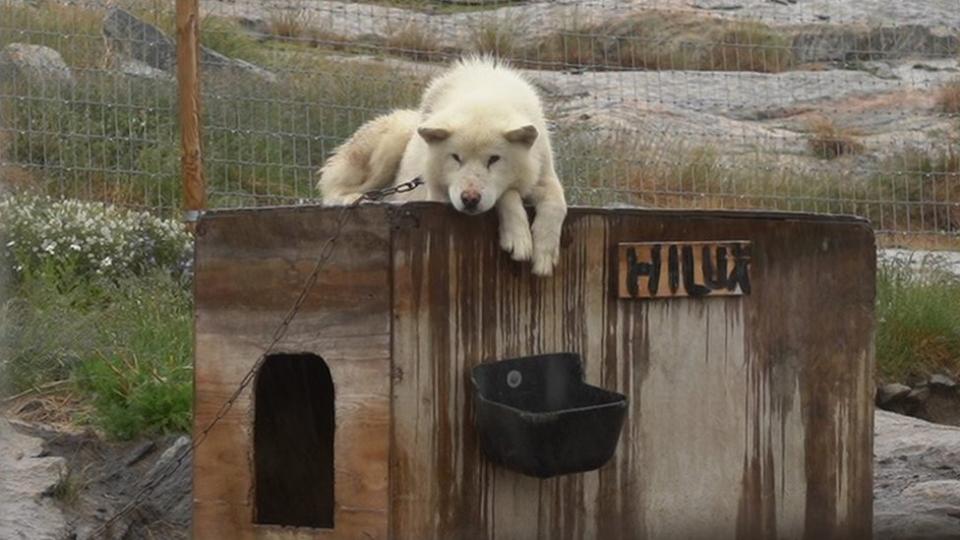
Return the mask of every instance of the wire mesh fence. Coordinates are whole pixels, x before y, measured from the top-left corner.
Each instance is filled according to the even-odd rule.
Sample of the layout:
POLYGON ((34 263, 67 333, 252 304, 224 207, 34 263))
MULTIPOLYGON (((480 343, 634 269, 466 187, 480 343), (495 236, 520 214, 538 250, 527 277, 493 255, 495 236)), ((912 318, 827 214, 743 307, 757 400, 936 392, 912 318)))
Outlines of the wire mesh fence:
MULTIPOLYGON (((880 232, 956 235, 960 223, 960 0, 926 0, 910 3, 875 0, 616 0, 529 2, 470 0, 391 0, 349 3, 315 0, 201 2, 202 129, 209 205, 218 207, 316 202, 316 172, 334 147, 369 118, 396 107, 415 107, 425 82, 451 60, 469 51, 496 54, 524 70, 541 90, 551 119, 559 172, 572 203, 711 208, 754 208, 851 213, 868 216, 880 232)), ((96 198, 173 214, 180 202, 173 2, 141 2, 107 6, 84 2, 0 3, 0 46, 4 47, 0 93, 0 164, 7 187, 33 187, 61 197, 96 198), (47 51, 22 44, 47 46, 61 55, 63 64, 47 51)))

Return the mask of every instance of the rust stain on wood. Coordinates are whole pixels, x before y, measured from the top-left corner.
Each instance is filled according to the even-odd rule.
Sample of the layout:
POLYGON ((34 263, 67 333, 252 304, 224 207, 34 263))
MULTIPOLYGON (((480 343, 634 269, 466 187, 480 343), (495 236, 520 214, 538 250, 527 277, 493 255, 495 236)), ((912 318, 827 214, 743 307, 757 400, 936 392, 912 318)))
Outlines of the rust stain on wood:
POLYGON ((618 292, 621 298, 670 298, 677 297, 738 296, 750 293, 750 263, 751 243, 746 241, 710 242, 683 241, 679 242, 668 242, 620 243, 618 254, 619 263, 618 292))

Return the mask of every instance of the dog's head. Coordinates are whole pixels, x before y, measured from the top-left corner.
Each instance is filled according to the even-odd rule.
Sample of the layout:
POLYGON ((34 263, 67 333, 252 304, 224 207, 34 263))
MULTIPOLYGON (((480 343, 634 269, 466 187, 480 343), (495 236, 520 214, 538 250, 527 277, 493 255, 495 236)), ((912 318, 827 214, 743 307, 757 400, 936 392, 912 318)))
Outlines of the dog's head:
POLYGON ((517 183, 532 177, 532 161, 531 150, 539 134, 535 126, 528 123, 518 122, 444 122, 440 119, 435 119, 418 128, 418 134, 428 145, 427 169, 429 178, 440 184, 457 210, 469 214, 478 214, 491 209, 506 190, 518 187, 517 183))

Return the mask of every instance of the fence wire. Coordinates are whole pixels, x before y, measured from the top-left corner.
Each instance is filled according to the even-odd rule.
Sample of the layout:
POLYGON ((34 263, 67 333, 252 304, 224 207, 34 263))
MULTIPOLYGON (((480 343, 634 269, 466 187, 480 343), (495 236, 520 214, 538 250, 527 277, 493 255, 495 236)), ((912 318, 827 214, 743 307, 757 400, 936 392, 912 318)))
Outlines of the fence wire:
MULTIPOLYGON (((572 203, 708 208, 759 208, 867 215, 881 232, 956 236, 960 221, 960 0, 631 0, 520 2, 475 0, 334 2, 317 0, 201 1, 204 163, 211 207, 316 202, 316 172, 332 149, 367 119, 396 107, 415 107, 426 80, 464 52, 488 52, 506 58, 528 73, 544 95, 561 176, 572 203)), ((38 189, 60 197, 97 198, 175 215, 181 199, 173 38, 173 2, 79 2, 8 2, 0 5, 0 177, 6 187, 38 189)))

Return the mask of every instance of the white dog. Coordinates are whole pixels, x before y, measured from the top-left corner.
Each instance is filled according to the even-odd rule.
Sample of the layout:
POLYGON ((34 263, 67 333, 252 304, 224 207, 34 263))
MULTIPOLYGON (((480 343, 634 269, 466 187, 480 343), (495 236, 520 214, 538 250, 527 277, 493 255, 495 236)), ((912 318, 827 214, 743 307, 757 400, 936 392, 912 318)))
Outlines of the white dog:
POLYGON ((550 275, 558 260, 561 230, 567 208, 562 186, 555 172, 552 150, 539 96, 531 84, 518 72, 491 58, 473 57, 461 61, 430 83, 422 98, 419 110, 398 110, 370 121, 338 148, 322 169, 319 185, 326 204, 350 204, 367 191, 421 177, 426 187, 404 196, 406 200, 422 199, 451 202, 458 211, 477 215, 496 206, 500 219, 500 244, 516 261, 532 260, 534 273, 543 276, 550 275), (523 205, 526 200, 535 206, 536 215, 532 228, 523 205))

